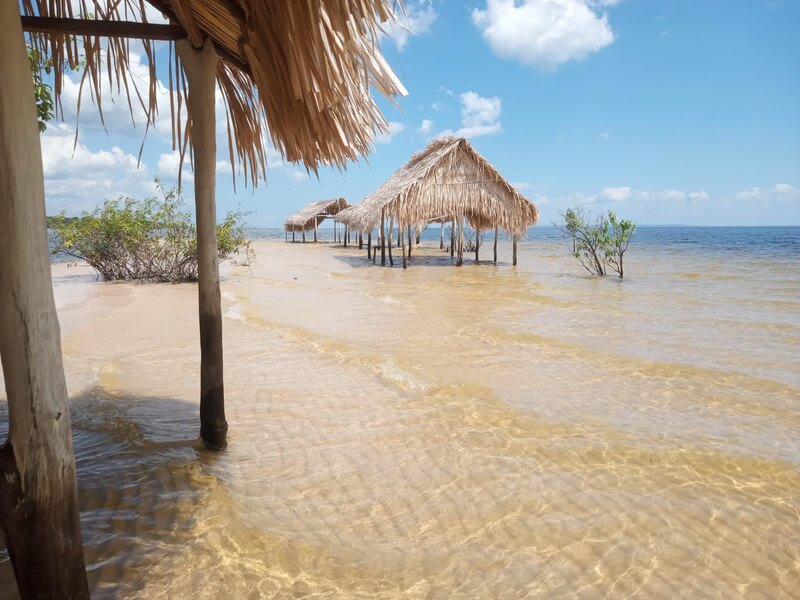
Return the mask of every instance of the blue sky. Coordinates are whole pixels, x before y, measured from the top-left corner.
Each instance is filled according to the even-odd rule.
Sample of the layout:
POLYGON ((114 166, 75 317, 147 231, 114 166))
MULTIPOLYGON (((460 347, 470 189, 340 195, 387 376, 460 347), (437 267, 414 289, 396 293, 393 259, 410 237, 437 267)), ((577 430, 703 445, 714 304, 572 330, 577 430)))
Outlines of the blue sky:
MULTIPOLYGON (((318 179, 272 154, 267 182, 252 190, 239 181, 234 194, 225 145, 221 143, 218 170, 218 205, 220 214, 231 209, 249 210, 251 226, 280 226, 286 216, 310 201, 341 195, 356 203, 436 136, 448 131, 469 137, 474 146, 541 209, 543 224, 549 224, 561 210, 579 203, 597 211, 612 209, 643 224, 768 225, 800 224, 800 0, 407 0, 406 28, 391 26, 381 48, 410 93, 399 101, 402 112, 384 100, 379 102, 393 130, 377 139, 374 152, 343 172, 323 168, 318 179)), ((77 213, 123 193, 139 198, 149 193, 156 174, 168 182, 176 179, 177 162, 171 149, 168 122, 162 118, 147 139, 139 168, 136 159, 143 134, 142 121, 134 128, 124 101, 103 107, 109 133, 104 132, 94 108, 83 103, 77 147, 73 153, 77 84, 73 82, 64 91, 65 122, 51 124, 42 141, 49 212, 77 213)), ((185 185, 185 196, 191 201, 191 185, 185 185)), ((162 109, 168 119, 168 102, 162 109)))

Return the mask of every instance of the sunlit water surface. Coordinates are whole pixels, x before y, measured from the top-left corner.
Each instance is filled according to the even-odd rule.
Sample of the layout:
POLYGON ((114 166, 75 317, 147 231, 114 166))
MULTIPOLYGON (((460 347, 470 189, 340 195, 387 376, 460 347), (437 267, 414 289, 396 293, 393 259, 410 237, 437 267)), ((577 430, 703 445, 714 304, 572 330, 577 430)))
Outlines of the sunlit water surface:
MULTIPOLYGON (((630 253, 625 281, 586 277, 551 230, 538 230, 520 249, 519 267, 509 266, 510 246, 501 239, 499 266, 467 260, 459 270, 438 249, 438 232, 429 232, 407 271, 371 266, 357 249, 259 239, 255 265, 227 267, 222 282, 230 449, 222 454, 205 452, 198 443, 198 342, 195 287, 97 282, 86 267, 53 266, 74 428, 86 555, 94 597, 151 598, 591 598, 595 597, 798 598, 800 589, 800 229, 644 230, 630 253)), ((16 596, 8 555, 0 550, 0 599, 16 596)), ((0 436, 7 430, 7 405, 0 401, 0 436)), ((491 258, 491 240, 486 240, 481 259, 491 258)))

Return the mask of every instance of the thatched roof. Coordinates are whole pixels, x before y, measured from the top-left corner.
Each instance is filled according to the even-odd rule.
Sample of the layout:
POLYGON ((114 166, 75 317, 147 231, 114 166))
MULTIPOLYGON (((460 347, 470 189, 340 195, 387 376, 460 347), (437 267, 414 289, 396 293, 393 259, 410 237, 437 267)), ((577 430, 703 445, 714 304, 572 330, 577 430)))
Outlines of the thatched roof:
POLYGON ((416 154, 373 193, 342 215, 339 220, 362 232, 372 231, 380 222, 382 210, 402 225, 430 222, 445 222, 462 214, 473 228, 487 229, 498 227, 514 235, 524 235, 528 227, 538 221, 538 212, 534 204, 522 196, 488 161, 478 154, 467 140, 462 138, 448 137, 434 141, 421 152, 416 154))
MULTIPOLYGON (((179 33, 171 39, 188 38, 196 48, 209 39, 219 54, 217 81, 228 108, 229 149, 232 161, 235 153, 253 184, 266 174, 266 133, 286 161, 301 162, 312 171, 322 163, 344 167, 346 163, 369 151, 376 132, 387 130, 387 123, 370 95, 370 85, 389 98, 406 92, 379 51, 377 42, 381 23, 392 19, 394 11, 403 9, 398 0, 272 0, 79 0, 20 0, 21 12, 26 17, 77 18, 119 23, 146 21, 146 2, 161 11, 179 33)), ((64 72, 83 63, 81 89, 88 88, 102 112, 102 83, 105 78, 134 104, 140 104, 147 115, 146 128, 152 125, 158 110, 171 110, 174 142, 183 153, 189 133, 181 130, 185 85, 171 41, 169 45, 169 85, 173 90, 169 107, 158 107, 155 47, 151 39, 141 39, 141 52, 151 71, 145 89, 131 77, 128 68, 128 55, 135 48, 128 39, 49 32, 29 34, 32 42, 54 64, 55 96, 60 99, 64 72)))
POLYGON ((311 203, 296 213, 287 218, 283 228, 287 231, 302 231, 312 229, 328 216, 336 216, 338 221, 338 215, 344 210, 351 206, 344 198, 336 198, 334 199, 324 200, 311 203))

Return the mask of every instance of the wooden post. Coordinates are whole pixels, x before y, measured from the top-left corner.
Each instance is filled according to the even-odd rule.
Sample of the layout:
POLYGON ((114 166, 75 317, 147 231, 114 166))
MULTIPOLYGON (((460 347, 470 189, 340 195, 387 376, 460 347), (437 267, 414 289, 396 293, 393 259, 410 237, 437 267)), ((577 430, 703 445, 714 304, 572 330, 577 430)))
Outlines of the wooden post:
POLYGON ((454 256, 455 246, 455 239, 456 221, 454 216, 451 223, 451 235, 450 250, 451 260, 454 256))
POLYGON ((388 247, 388 253, 390 266, 393 266, 392 243, 392 241, 394 226, 394 217, 390 215, 389 222, 388 247))
POLYGON ((216 153, 215 94, 216 86, 217 56, 212 42, 207 38, 201 50, 194 49, 188 40, 180 40, 175 45, 187 78, 188 88, 187 101, 191 132, 195 177, 194 181, 197 229, 199 311, 200 319, 201 367, 201 394, 200 407, 201 437, 206 448, 221 450, 227 446, 227 424, 224 407, 223 348, 216 219, 215 190, 216 153))
POLYGON ((0 2, 0 71, 4 75, 0 91, 0 346, 9 414, 8 440, 0 447, 0 530, 8 551, 21 598, 90 598, 83 555, 69 405, 63 367, 59 326, 53 294, 46 228, 42 158, 30 68, 20 21, 19 2, 0 2))
POLYGON ((347 247, 348 237, 348 233, 347 226, 345 223, 344 227, 344 231, 343 246, 346 247, 347 247))
POLYGON ((457 266, 463 266, 463 251, 464 229, 464 216, 460 214, 459 219, 459 236, 458 249, 457 266))
POLYGON ((411 225, 408 225, 408 233, 407 231, 408 237, 408 253, 409 259, 411 256, 411 249, 412 245, 411 240, 412 242, 411 231, 411 225))
POLYGON ((367 239, 367 254, 369 260, 371 257, 371 245, 372 237, 371 230, 368 234, 367 239))
POLYGON ((498 228, 496 225, 494 233, 494 244, 493 248, 494 252, 494 263, 496 266, 497 262, 497 254, 498 232, 498 228))
POLYGON ((358 234, 358 246, 359 250, 362 250, 363 248, 363 235, 361 231, 359 231, 358 234))
POLYGON ((318 221, 316 215, 314 218, 314 243, 318 243, 318 221))
POLYGON ((444 250, 444 222, 441 223, 440 232, 440 250, 444 250))
POLYGON ((415 244, 418 248, 420 244, 421 233, 421 229, 417 226, 415 226, 415 244))
POLYGON ((306 243, 306 233, 304 228, 302 231, 302 243, 306 243))
POLYGON ((477 226, 475 232, 476 236, 475 245, 475 260, 477 264, 479 261, 479 251, 481 239, 480 237, 481 235, 480 229, 477 226))
POLYGON ((292 233, 292 241, 294 244, 295 240, 295 231, 293 228, 292 233))
POLYGON ((381 265, 385 267, 386 261, 386 251, 385 228, 385 209, 382 209, 381 214, 380 230, 381 246, 381 265))
MULTIPOLYGON (((407 262, 405 244, 403 240, 403 236, 401 235, 401 242, 402 264, 403 270, 407 269, 407 262)), ((402 227, 399 223, 398 228, 402 233, 402 227)), ((409 258, 410 256, 410 246, 409 248, 409 258)))
POLYGON ((514 235, 512 236, 513 244, 512 265, 515 266, 517 265, 517 237, 518 236, 514 235))

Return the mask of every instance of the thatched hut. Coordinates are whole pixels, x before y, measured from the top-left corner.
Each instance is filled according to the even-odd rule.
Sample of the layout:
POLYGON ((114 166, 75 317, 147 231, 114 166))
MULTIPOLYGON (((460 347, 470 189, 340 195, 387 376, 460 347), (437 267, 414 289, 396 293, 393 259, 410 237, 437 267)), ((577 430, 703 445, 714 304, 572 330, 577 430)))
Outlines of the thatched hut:
MULTIPOLYGON (((516 264, 516 243, 538 219, 537 207, 521 194, 483 157, 464 138, 446 137, 434 141, 414 156, 374 192, 339 216, 339 220, 371 237, 372 232, 378 229, 383 264, 385 264, 386 224, 388 219, 388 244, 391 262, 391 242, 394 226, 410 229, 434 222, 452 224, 451 256, 458 247, 457 265, 463 263, 463 240, 465 223, 477 232, 491 230, 495 231, 495 259, 496 263, 497 231, 505 231, 512 238, 514 249, 513 264, 516 264)), ((404 268, 406 264, 405 236, 400 236, 404 268)), ((409 234, 408 252, 411 247, 409 234)))
MULTIPOLYGON (((328 219, 334 219, 334 241, 337 241, 336 223, 338 214, 350 206, 346 199, 340 197, 311 203, 287 218, 284 224, 285 240, 288 241, 288 233, 292 232, 292 242, 295 242, 295 232, 302 232, 302 242, 306 242, 306 232, 313 230, 314 235, 313 240, 317 243, 319 224, 328 219)), ((347 233, 344 231, 345 246, 347 242, 347 233)))
POLYGON ((183 159, 188 149, 193 161, 198 242, 201 367, 200 404, 201 438, 209 448, 222 449, 226 444, 220 296, 216 240, 215 177, 216 155, 215 91, 219 87, 227 108, 228 152, 253 184, 266 175, 267 138, 287 161, 303 163, 312 172, 322 163, 341 167, 369 150, 377 131, 387 131, 387 123, 370 95, 371 87, 390 97, 405 92, 377 48, 382 22, 392 19, 395 0, 316 0, 312 2, 247 0, 49 0, 0 1, 0 135, 0 347, 10 415, 8 440, 0 449, 0 528, 9 552, 22 598, 87 598, 89 592, 85 573, 68 402, 48 256, 41 148, 26 42, 51 64, 56 102, 60 104, 65 72, 79 66, 82 74, 81 90, 89 93, 101 109, 101 98, 111 85, 145 114, 144 132, 154 125, 158 111, 172 115, 173 142, 183 159), (141 54, 150 69, 144 81, 130 72, 131 37, 141 40, 141 54), (168 63, 169 107, 157 105, 160 87, 156 66, 168 63), (154 40, 168 40, 168 61, 156 61, 154 40), (169 21, 165 25, 148 22, 146 8, 155 7, 169 21))

